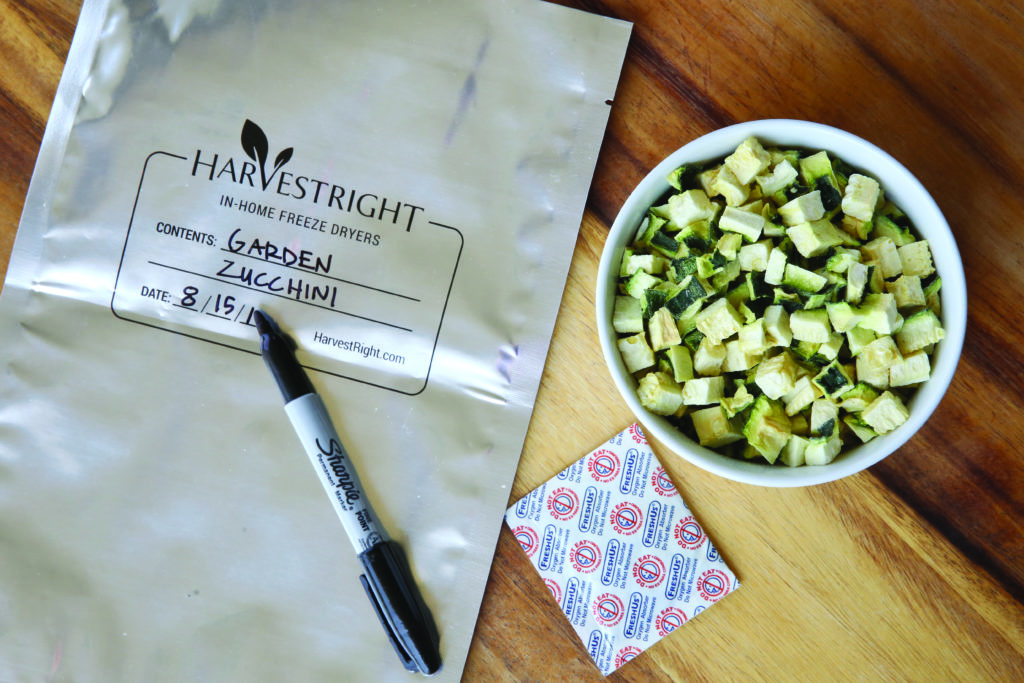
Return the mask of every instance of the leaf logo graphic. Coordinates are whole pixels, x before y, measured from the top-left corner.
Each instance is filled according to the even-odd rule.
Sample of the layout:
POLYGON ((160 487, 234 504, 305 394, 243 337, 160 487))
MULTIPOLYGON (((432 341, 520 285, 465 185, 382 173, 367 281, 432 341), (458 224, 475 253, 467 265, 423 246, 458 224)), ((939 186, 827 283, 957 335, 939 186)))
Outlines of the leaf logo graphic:
POLYGON ((242 128, 241 139, 242 148, 247 155, 258 164, 261 174, 261 179, 263 190, 267 189, 278 170, 282 167, 291 159, 294 149, 290 147, 281 151, 274 160, 273 168, 268 176, 266 166, 269 155, 269 144, 267 136, 259 126, 247 118, 242 128))

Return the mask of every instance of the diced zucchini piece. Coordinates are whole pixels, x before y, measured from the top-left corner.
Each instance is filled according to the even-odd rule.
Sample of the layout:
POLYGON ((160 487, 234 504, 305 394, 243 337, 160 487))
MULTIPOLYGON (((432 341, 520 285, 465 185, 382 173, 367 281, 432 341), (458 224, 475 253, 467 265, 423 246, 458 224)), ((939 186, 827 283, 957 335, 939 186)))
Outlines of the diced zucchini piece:
POLYGON ((862 313, 846 302, 841 302, 831 303, 824 304, 832 327, 839 333, 845 333, 854 328, 862 318, 862 313))
POLYGON ((873 429, 877 434, 885 434, 904 424, 909 417, 909 411, 900 399, 890 391, 884 391, 880 396, 861 412, 861 419, 873 429))
POLYGON ((898 248, 916 241, 908 228, 902 228, 886 215, 876 215, 874 219, 874 232, 877 236, 891 238, 898 248))
POLYGON ((641 311, 644 319, 648 319, 652 317, 656 311, 664 305, 666 298, 666 293, 660 289, 646 289, 640 299, 641 311))
POLYGON ((711 277, 711 283, 716 292, 724 292, 730 283, 742 274, 739 261, 735 260, 728 262, 717 272, 711 277))
POLYGON ((655 414, 666 416, 675 414, 683 405, 683 396, 682 387, 667 374, 662 372, 654 372, 646 374, 640 381, 637 392, 641 405, 655 414))
POLYGON ((891 336, 886 335, 878 338, 863 347, 861 351, 856 357, 856 374, 859 381, 864 381, 879 389, 886 389, 889 384, 889 368, 893 365, 902 361, 902 356, 891 336))
POLYGON ((672 258, 678 257, 683 246, 675 237, 670 235, 663 230, 659 230, 652 235, 649 243, 650 247, 667 257, 672 258))
POLYGON ((777 399, 781 398, 793 390, 797 380, 798 368, 792 357, 786 350, 759 363, 754 379, 758 387, 771 399, 777 399))
POLYGON ((873 332, 864 328, 859 327, 855 327, 847 332, 847 343, 851 356, 855 357, 860 353, 864 346, 877 339, 877 335, 873 332))
POLYGON ((781 159, 772 169, 770 174, 765 174, 759 175, 754 179, 760 187, 764 196, 773 195, 783 190, 792 185, 798 176, 798 172, 790 162, 786 159, 781 159))
POLYGON ((697 316, 697 328, 713 343, 717 344, 737 333, 744 322, 737 312, 725 298, 720 298, 703 310, 697 316))
POLYGON ((684 257, 673 259, 669 262, 668 274, 671 279, 676 282, 683 282, 686 276, 696 274, 697 270, 697 256, 689 255, 684 257))
POLYGON ((741 430, 734 424, 730 420, 720 406, 713 406, 708 408, 697 410, 691 413, 693 423, 700 445, 711 448, 718 448, 735 442, 743 438, 741 430))
POLYGON ((793 336, 789 322, 789 314, 782 305, 774 304, 765 309, 763 318, 764 322, 764 327, 768 342, 773 346, 783 346, 788 347, 792 342, 793 336))
POLYGON ((870 403, 878 397, 878 392, 864 382, 858 382, 853 388, 843 394, 840 406, 843 410, 850 412, 859 412, 866 408, 870 403))
POLYGON ((706 336, 700 342, 698 347, 694 356, 694 369, 697 374, 704 376, 715 376, 719 375, 727 354, 724 344, 714 342, 706 336))
POLYGON ((727 417, 731 419, 754 404, 755 398, 747 389, 745 385, 741 385, 732 397, 727 397, 722 399, 720 404, 727 417))
POLYGON ((722 372, 739 372, 749 370, 758 364, 762 356, 762 353, 748 353, 743 350, 738 340, 736 339, 725 342, 726 356, 722 366, 722 372))
POLYGON ((845 341, 844 335, 837 333, 832 333, 828 341, 823 343, 819 346, 818 353, 827 360, 835 360, 838 356, 841 349, 845 341))
POLYGON ((845 299, 848 303, 857 304, 862 300, 871 274, 871 269, 866 265, 862 263, 851 263, 848 268, 847 273, 847 281, 845 299))
POLYGON ((630 260, 634 253, 632 248, 628 247, 624 249, 620 262, 619 275, 620 278, 624 278, 631 275, 639 269, 638 267, 630 267, 630 260))
POLYGON ((926 304, 931 310, 937 314, 941 314, 941 304, 939 296, 939 292, 941 288, 941 278, 936 275, 923 289, 926 300, 926 304))
POLYGON ((826 465, 832 462, 841 450, 842 443, 837 428, 831 435, 813 438, 809 439, 807 446, 804 451, 805 464, 811 466, 819 466, 826 465))
POLYGON ((898 311, 893 295, 887 294, 869 294, 865 296, 864 302, 858 309, 862 316, 857 325, 870 330, 879 335, 890 335, 898 331, 905 321, 898 311))
POLYGON ((864 240, 871 232, 873 228, 873 221, 863 221, 848 215, 844 215, 841 221, 842 230, 856 240, 864 240))
POLYGON ((689 275, 681 282, 679 287, 670 294, 665 304, 674 317, 680 318, 695 304, 703 300, 709 293, 696 275, 689 275))
POLYGON ((891 387, 899 387, 911 385, 923 382, 929 379, 931 370, 929 356, 924 350, 918 350, 904 356, 902 362, 893 365, 890 369, 890 379, 889 383, 891 387))
POLYGON ((809 424, 805 415, 800 413, 790 416, 792 432, 794 435, 809 436, 809 424))
POLYGON ((819 274, 801 267, 793 263, 787 263, 785 269, 785 274, 783 280, 783 284, 794 288, 804 292, 813 293, 818 291, 825 286, 828 282, 827 278, 819 274))
POLYGON ((740 234, 730 232, 722 235, 717 244, 717 251, 721 253, 726 259, 731 260, 737 257, 739 251, 743 244, 743 239, 740 234))
POLYGON ((753 213, 731 206, 727 206, 721 216, 718 226, 722 231, 740 234, 748 242, 754 242, 759 239, 765 224, 765 220, 761 215, 753 213))
POLYGON ((837 361, 833 361, 823 369, 812 381, 818 386, 826 396, 834 399, 853 388, 854 382, 841 365, 837 361))
POLYGON ((926 299, 921 284, 920 276, 905 275, 905 273, 894 281, 890 282, 886 281, 886 287, 889 293, 893 295, 898 309, 905 309, 909 308, 922 307, 926 305, 926 299))
POLYGON ((865 443, 876 437, 877 433, 864 421, 853 415, 847 415, 843 417, 843 421, 860 440, 865 443))
POLYGON ((858 173, 850 174, 842 202, 842 210, 846 214, 862 221, 870 221, 874 214, 876 206, 880 196, 880 186, 876 180, 858 173))
POLYGON ((690 189, 670 197, 668 201, 668 210, 669 220, 677 230, 695 222, 712 218, 717 210, 710 200, 707 194, 702 189, 690 189))
POLYGON ((934 272, 931 250, 927 240, 921 240, 899 247, 898 251, 902 272, 908 275, 913 275, 924 278, 934 272))
POLYGON ((793 311, 790 315, 790 326, 794 340, 818 343, 824 343, 828 341, 831 334, 831 327, 826 310, 822 308, 821 309, 793 311))
POLYGON ((780 453, 778 461, 790 467, 798 467, 805 464, 805 459, 804 454, 808 444, 808 440, 798 435, 793 434, 788 441, 780 453))
POLYGON ((630 296, 617 295, 614 300, 613 319, 613 327, 617 333, 630 334, 644 331, 644 321, 640 301, 630 296))
POLYGON ((758 318, 751 322, 746 324, 740 329, 738 342, 740 347, 745 353, 752 354, 761 354, 768 348, 768 344, 765 331, 763 318, 758 318))
POLYGON ((674 380, 679 383, 694 378, 694 371, 692 358, 690 350, 686 347, 682 345, 676 345, 668 348, 665 353, 671 367, 674 380))
POLYGON ((725 158, 724 163, 733 173, 740 184, 748 184, 758 175, 768 168, 771 162, 771 155, 767 152, 756 138, 751 137, 745 140, 736 148, 734 152, 725 158))
POLYGON ((790 227, 822 219, 825 214, 825 210, 822 204, 820 192, 816 190, 799 196, 779 207, 778 212, 785 226, 790 227))
POLYGON ((907 317, 902 326, 895 336, 896 343, 901 353, 908 354, 925 348, 942 340, 945 335, 944 329, 935 313, 930 309, 926 309, 907 317))
POLYGON ((786 411, 788 415, 792 416, 796 415, 812 405, 813 401, 820 396, 820 390, 812 384, 809 376, 803 376, 796 380, 792 389, 782 399, 786 406, 786 411))
POLYGON ((629 373, 634 373, 655 365, 655 354, 646 341, 646 334, 640 333, 631 336, 620 338, 617 343, 618 348, 629 373))
POLYGON ((801 159, 799 163, 801 176, 805 185, 812 187, 816 185, 816 181, 820 178, 824 178, 833 186, 838 188, 838 182, 831 162, 826 151, 822 150, 801 159))
POLYGON ((879 237, 861 246, 861 251, 864 262, 875 262, 880 270, 882 278, 887 279, 896 277, 903 272, 901 259, 895 244, 890 237, 879 237))
POLYGON ((725 395, 725 378, 721 376, 701 377, 688 380, 683 383, 682 396, 684 405, 700 405, 717 404, 725 395))
POLYGON ((703 167, 699 164, 683 164, 671 172, 666 178, 670 185, 678 191, 684 191, 695 186, 697 182, 697 176, 701 171, 703 167))
POLYGON ((737 207, 743 204, 749 199, 750 189, 748 185, 740 181, 729 166, 723 164, 711 182, 711 190, 709 194, 722 196, 728 206, 737 207))
POLYGON ((765 271, 765 282, 772 285, 781 285, 784 279, 787 262, 787 257, 783 249, 775 248, 769 254, 768 260, 765 271))
POLYGON ((784 446, 791 436, 791 425, 789 417, 781 403, 762 394, 756 400, 749 417, 743 428, 743 433, 749 444, 769 462, 774 463, 784 446))
POLYGON ((823 254, 833 247, 844 244, 847 238, 828 219, 820 219, 797 224, 786 229, 786 234, 792 241, 801 255, 808 258, 823 254))
POLYGON ((774 289, 765 281, 763 272, 757 271, 751 271, 746 273, 745 279, 748 286, 750 300, 765 299, 773 297, 774 293, 774 289))
POLYGON ((834 402, 827 398, 819 398, 814 400, 811 407, 810 420, 810 430, 813 435, 822 436, 830 436, 837 427, 837 422, 839 415, 839 408, 834 402))
POLYGON ((860 262, 862 257, 860 251, 856 249, 844 248, 837 248, 833 254, 826 263, 827 270, 837 273, 844 273, 848 271, 850 264, 860 262))
POLYGON ((665 281, 648 273, 641 270, 629 277, 625 285, 625 292, 634 298, 641 299, 645 291, 652 288, 665 281))
POLYGON ((652 236, 668 223, 668 219, 664 216, 659 214, 655 208, 652 208, 641 223, 638 229, 634 243, 635 246, 644 247, 648 246, 652 236))
POLYGON ((739 250, 738 257, 741 269, 745 271, 765 271, 767 267, 768 262, 772 248, 772 242, 770 239, 756 242, 752 244, 745 245, 739 250))
POLYGON ((677 327, 675 319, 666 307, 662 307, 655 312, 649 322, 650 345, 655 352, 680 344, 682 340, 677 327))

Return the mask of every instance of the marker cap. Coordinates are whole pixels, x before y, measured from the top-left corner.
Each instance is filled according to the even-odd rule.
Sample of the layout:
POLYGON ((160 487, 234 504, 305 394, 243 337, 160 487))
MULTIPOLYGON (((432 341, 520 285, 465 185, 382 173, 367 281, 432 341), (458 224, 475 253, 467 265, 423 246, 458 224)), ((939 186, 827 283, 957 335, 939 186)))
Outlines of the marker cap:
POLYGON ((430 675, 437 672, 441 666, 438 634, 434 623, 420 597, 409 574, 401 548, 393 541, 385 541, 370 548, 359 555, 365 571, 360 580, 395 649, 407 670, 430 675))

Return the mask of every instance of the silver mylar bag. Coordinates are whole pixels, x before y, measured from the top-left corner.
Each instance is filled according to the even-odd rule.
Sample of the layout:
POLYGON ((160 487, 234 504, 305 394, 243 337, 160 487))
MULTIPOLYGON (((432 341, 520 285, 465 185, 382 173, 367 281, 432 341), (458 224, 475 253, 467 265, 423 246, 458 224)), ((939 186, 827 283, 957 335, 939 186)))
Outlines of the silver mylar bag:
POLYGON ((41 148, 0 303, 3 373, 0 401, 0 681, 375 681, 407 678, 358 583, 358 561, 283 411, 279 395, 259 356, 250 313, 261 306, 289 333, 336 423, 386 529, 402 544, 440 630, 444 681, 461 675, 547 349, 630 29, 628 24, 532 0, 336 1, 90 0, 86 1, 41 148))

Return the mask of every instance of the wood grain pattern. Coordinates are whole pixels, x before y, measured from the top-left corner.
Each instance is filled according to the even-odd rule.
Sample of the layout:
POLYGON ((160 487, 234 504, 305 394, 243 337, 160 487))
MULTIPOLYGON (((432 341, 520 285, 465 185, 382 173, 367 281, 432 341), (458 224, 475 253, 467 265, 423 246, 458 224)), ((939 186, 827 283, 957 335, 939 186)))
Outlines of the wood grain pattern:
MULTIPOLYGON (((684 680, 1024 680, 1024 416, 1024 334, 1019 323, 1024 307, 1024 166, 1024 10, 1017 4, 963 0, 894 0, 884 4, 810 0, 767 0, 757 3, 564 0, 561 4, 634 22, 634 31, 581 229, 536 407, 509 502, 517 499, 633 420, 605 371, 594 328, 593 295, 598 259, 609 225, 632 187, 667 153, 717 127, 755 118, 802 118, 843 128, 879 144, 915 173, 941 206, 957 238, 969 283, 969 326, 962 359, 949 393, 925 428, 893 456, 859 476, 810 489, 774 490, 735 484, 698 470, 653 444, 677 486, 742 582, 740 590, 608 678, 615 681, 684 680)), ((78 2, 0 0, 0 244, 5 268, 41 137, 74 28, 78 2)), ((466 681, 596 681, 602 679, 507 528, 502 529, 465 676, 466 681)))

